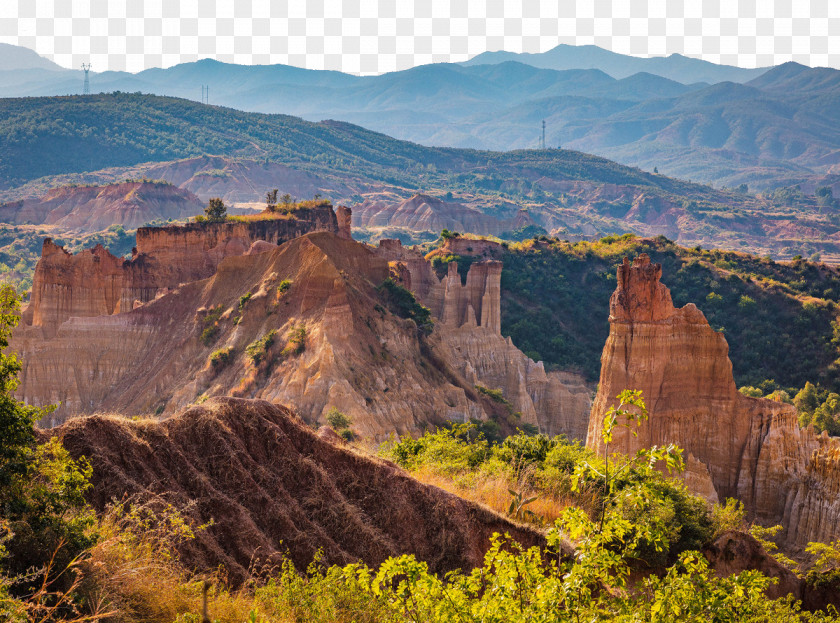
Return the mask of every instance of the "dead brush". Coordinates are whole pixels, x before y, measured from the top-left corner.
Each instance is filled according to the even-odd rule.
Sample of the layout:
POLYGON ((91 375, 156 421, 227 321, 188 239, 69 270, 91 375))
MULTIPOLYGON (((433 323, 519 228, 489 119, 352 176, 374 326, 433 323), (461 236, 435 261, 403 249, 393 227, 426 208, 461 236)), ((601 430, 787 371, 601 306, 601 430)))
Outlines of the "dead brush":
POLYGON ((101 601, 95 599, 88 602, 86 611, 82 610, 76 598, 83 585, 85 575, 79 571, 87 561, 85 552, 76 558, 64 569, 54 574, 57 556, 65 544, 63 540, 58 543, 48 563, 42 568, 31 572, 24 578, 3 579, 3 582, 15 583, 21 581, 28 583, 40 577, 40 582, 32 593, 12 602, 5 599, 0 595, 1 614, 9 616, 11 620, 28 621, 34 623, 50 623, 54 621, 65 623, 79 623, 105 620, 117 613, 101 601), (65 583, 68 576, 73 576, 69 586, 65 583))
POLYGON ((176 547, 194 537, 195 531, 205 526, 192 527, 183 509, 179 510, 158 500, 154 503, 134 505, 125 502, 109 506, 100 522, 100 540, 78 566, 81 572, 76 591, 84 596, 86 602, 98 604, 114 620, 126 623, 171 623, 175 621, 202 621, 204 599, 208 599, 209 619, 216 621, 246 621, 251 607, 252 597, 243 593, 231 593, 222 588, 208 596, 209 587, 222 585, 218 577, 199 578, 190 573, 179 561, 176 547))

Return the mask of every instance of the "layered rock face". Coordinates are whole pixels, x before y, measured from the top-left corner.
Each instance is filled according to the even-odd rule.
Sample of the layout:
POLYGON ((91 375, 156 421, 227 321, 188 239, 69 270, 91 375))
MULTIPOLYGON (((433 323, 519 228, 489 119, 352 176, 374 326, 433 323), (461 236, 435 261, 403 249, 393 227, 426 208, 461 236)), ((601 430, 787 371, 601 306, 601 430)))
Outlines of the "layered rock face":
MULTIPOLYGON (((393 274, 398 276, 432 312, 438 320, 437 329, 449 361, 456 362, 456 369, 469 383, 502 390, 505 397, 522 416, 524 422, 537 426, 541 432, 551 435, 562 434, 584 441, 591 393, 579 375, 554 371, 546 373, 543 362, 534 362, 518 349, 509 338, 502 337, 500 326, 500 289, 502 262, 490 259, 472 263, 463 284, 455 262, 449 262, 448 273, 442 280, 438 280, 428 261, 415 251, 404 249, 397 240, 382 240, 377 253, 389 260, 393 274)), ((463 245, 476 244, 474 251, 492 255, 498 244, 488 243, 494 247, 479 248, 484 241, 464 241, 463 245)))
POLYGON ((202 223, 156 228, 139 228, 137 232, 137 247, 131 261, 115 257, 101 246, 72 255, 46 238, 35 272, 30 305, 24 313, 22 326, 41 327, 47 337, 54 336, 60 324, 72 317, 80 318, 122 313, 148 302, 167 289, 211 276, 225 257, 245 254, 255 241, 264 241, 275 245, 312 231, 338 231, 337 219, 330 207, 297 210, 292 217, 240 222, 202 223))
POLYGON ((322 423, 329 408, 336 407, 351 418, 355 432, 377 438, 413 432, 447 420, 486 419, 505 409, 475 390, 476 383, 501 389, 524 419, 546 431, 583 436, 574 426, 586 420, 590 394, 580 380, 547 373, 498 334, 500 264, 494 262, 476 263, 464 285, 457 273, 440 282, 423 256, 385 245, 381 253, 401 257, 417 270, 412 274, 403 263, 385 259, 372 249, 329 232, 312 232, 278 246, 264 241, 253 242, 246 252, 223 256, 210 277, 160 288, 148 301, 121 308, 119 281, 145 257, 149 280, 157 277, 158 259, 140 252, 134 260, 123 262, 100 249, 73 256, 49 243, 40 269, 43 274, 21 326, 15 332, 11 345, 24 362, 18 396, 36 405, 62 403, 46 424, 61 422, 69 414, 114 410, 126 415, 157 413, 166 415, 211 396, 232 395, 265 399, 291 405, 310 423, 322 423), (415 324, 386 311, 375 288, 398 266, 439 299, 439 308, 455 310, 445 322, 438 319, 432 335, 420 338, 415 324), (214 350, 227 353, 223 363, 210 361, 214 350), (286 291, 277 289, 284 280, 293 284, 286 291))
POLYGON ((189 191, 167 184, 151 182, 125 182, 103 186, 67 186, 50 190, 45 196, 35 199, 28 199, 0 206, 0 222, 15 224, 41 224, 54 225, 67 229, 79 229, 87 231, 103 230, 112 225, 121 225, 128 229, 134 229, 157 219, 182 219, 202 213, 203 206, 199 198, 189 191))
POLYGON ((674 308, 668 289, 660 282, 661 268, 642 253, 632 264, 626 259, 618 271, 617 288, 610 301, 610 333, 603 352, 599 390, 592 408, 586 445, 602 453, 605 449, 601 436, 604 415, 622 389, 641 389, 649 412, 649 420, 637 429, 638 437, 619 427, 608 450, 630 454, 641 448, 675 442, 687 451, 690 468, 686 480, 697 492, 722 500, 732 496, 743 500, 752 514, 760 521, 785 525, 787 542, 801 546, 810 540, 826 540, 840 535, 840 504, 836 503, 840 476, 838 461, 840 443, 798 427, 795 410, 790 405, 742 396, 735 387, 725 337, 711 328, 702 313, 691 303, 680 309, 674 308))
POLYGON ((416 231, 428 231, 439 232, 445 229, 482 235, 495 235, 508 230, 513 230, 533 223, 527 212, 521 211, 511 218, 499 219, 478 209, 458 203, 448 202, 425 194, 418 194, 403 200, 369 199, 354 207, 354 225, 358 227, 398 227, 416 231))

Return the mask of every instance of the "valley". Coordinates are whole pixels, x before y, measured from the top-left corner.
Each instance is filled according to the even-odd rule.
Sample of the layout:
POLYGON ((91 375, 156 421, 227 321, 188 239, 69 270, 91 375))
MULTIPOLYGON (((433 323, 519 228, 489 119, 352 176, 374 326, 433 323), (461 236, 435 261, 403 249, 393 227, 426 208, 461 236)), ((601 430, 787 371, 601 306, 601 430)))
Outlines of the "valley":
POLYGON ((541 54, 485 53, 463 64, 436 64, 369 78, 267 65, 244 68, 208 60, 133 74, 93 75, 115 88, 110 94, 60 95, 75 75, 0 44, 0 56, 17 64, 0 75, 13 89, 0 105, 0 620, 197 622, 458 621, 837 621, 840 589, 840 193, 835 128, 836 70, 787 65, 749 70, 680 57, 640 59, 565 45, 541 54), (195 77, 229 83, 229 107, 196 103, 189 90, 195 77), (544 146, 523 138, 544 117, 552 124, 544 146))

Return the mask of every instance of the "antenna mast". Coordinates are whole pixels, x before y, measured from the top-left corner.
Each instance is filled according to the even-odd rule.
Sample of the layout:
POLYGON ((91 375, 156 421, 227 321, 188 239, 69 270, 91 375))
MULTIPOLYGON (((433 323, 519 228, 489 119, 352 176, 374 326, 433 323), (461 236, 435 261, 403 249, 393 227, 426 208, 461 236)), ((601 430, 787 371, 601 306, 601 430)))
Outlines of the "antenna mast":
POLYGON ((84 95, 90 95, 89 72, 91 67, 90 63, 86 64, 82 62, 82 68, 85 73, 83 92, 84 95))

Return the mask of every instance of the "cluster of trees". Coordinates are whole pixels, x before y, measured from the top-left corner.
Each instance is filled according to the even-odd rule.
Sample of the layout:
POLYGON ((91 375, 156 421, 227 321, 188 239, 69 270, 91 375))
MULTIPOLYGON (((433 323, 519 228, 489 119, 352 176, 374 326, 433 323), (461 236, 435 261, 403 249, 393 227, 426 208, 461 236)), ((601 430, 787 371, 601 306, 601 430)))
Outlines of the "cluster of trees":
POLYGON ((663 265, 663 281, 670 289, 675 306, 693 302, 704 312, 712 327, 723 331, 728 342, 737 385, 756 385, 771 377, 784 387, 803 387, 807 381, 818 382, 832 391, 840 392, 840 372, 834 364, 840 353, 840 340, 836 320, 840 298, 840 277, 834 272, 803 260, 787 265, 745 254, 682 248, 662 237, 647 240, 627 235, 594 242, 568 243, 545 237, 507 246, 502 259, 502 332, 527 354, 554 367, 579 370, 595 381, 600 371, 600 357, 609 329, 607 314, 610 296, 616 287, 615 271, 624 256, 632 257, 644 252, 663 265), (804 303, 801 294, 813 298, 804 303))

